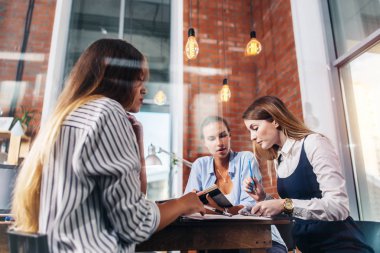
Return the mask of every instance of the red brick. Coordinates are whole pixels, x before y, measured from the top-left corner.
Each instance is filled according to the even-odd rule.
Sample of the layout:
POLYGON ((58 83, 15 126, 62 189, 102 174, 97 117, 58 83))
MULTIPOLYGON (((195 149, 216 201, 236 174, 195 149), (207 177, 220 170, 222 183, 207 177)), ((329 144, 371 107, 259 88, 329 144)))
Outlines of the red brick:
MULTIPOLYGON (((230 47, 240 47, 244 49, 246 44, 249 40, 249 34, 251 29, 250 0, 224 2, 226 11, 222 11, 223 1, 200 1, 200 11, 196 10, 197 6, 193 0, 193 15, 199 14, 201 18, 197 19, 193 16, 193 27, 198 30, 197 37, 217 41, 216 45, 198 42, 200 47, 200 53, 196 60, 190 62, 184 61, 184 66, 224 68, 231 68, 232 72, 229 77, 230 88, 232 92, 231 100, 220 110, 230 123, 233 130, 232 147, 235 151, 252 150, 252 145, 249 139, 249 135, 243 124, 241 117, 242 113, 255 98, 265 95, 276 95, 283 99, 298 116, 302 116, 302 111, 293 31, 291 15, 290 1, 254 1, 254 17, 255 29, 263 47, 262 53, 255 57, 244 57, 243 52, 232 51, 230 47), (226 50, 226 66, 224 67, 224 60, 223 55, 224 45, 226 50), (224 19, 224 32, 225 38, 223 38, 223 21, 224 19)), ((188 115, 198 113, 185 106, 184 119, 185 126, 184 131, 184 143, 183 158, 194 159, 207 153, 199 139, 196 126, 200 122, 194 122, 194 117, 188 115)), ((192 89, 188 90, 187 96, 190 102, 192 97, 202 93, 217 93, 221 87, 223 75, 207 77, 184 73, 184 82, 190 84, 192 89)), ((276 193, 276 174, 272 167, 272 184, 271 186, 266 164, 261 162, 260 166, 264 179, 264 184, 270 193, 276 193)), ((189 0, 184 0, 184 39, 187 35, 189 8, 189 0)), ((183 183, 187 182, 188 174, 184 173, 183 183)))

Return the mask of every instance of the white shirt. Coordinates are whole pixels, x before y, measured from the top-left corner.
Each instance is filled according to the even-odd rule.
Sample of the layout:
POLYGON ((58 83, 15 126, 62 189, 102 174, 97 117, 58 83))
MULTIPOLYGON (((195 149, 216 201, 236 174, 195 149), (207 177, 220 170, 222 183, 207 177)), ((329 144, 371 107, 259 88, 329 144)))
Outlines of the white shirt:
POLYGON ((296 168, 299 162, 303 141, 306 155, 310 163, 317 178, 322 195, 321 199, 315 198, 308 200, 303 200, 293 199, 294 209, 293 216, 302 219, 325 220, 329 221, 344 220, 349 216, 349 202, 345 186, 345 181, 338 157, 330 141, 325 137, 319 134, 311 134, 306 138, 298 141, 288 138, 279 152, 282 158, 279 166, 276 164, 277 173, 280 178, 284 178, 290 176, 296 168))

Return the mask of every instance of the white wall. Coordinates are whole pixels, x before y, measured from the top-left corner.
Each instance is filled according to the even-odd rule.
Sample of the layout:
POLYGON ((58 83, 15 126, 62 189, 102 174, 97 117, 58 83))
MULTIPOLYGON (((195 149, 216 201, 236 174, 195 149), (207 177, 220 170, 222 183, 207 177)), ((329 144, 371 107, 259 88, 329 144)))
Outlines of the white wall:
POLYGON ((48 67, 46 81, 41 124, 44 124, 48 116, 51 114, 58 96, 62 89, 63 75, 65 60, 66 51, 68 38, 69 24, 70 14, 71 10, 72 0, 57 0, 55 14, 51 45, 49 56, 48 67))
MULTIPOLYGON (((170 74, 171 100, 172 130, 172 151, 182 157, 183 151, 183 115, 184 109, 183 96, 184 92, 183 77, 183 8, 183 0, 171 1, 171 19, 170 64, 170 74)), ((174 196, 178 196, 182 195, 183 172, 180 165, 177 171, 175 171, 174 178, 173 192, 174 196)))
POLYGON ((307 124, 314 130, 321 133, 330 138, 338 153, 345 174, 347 189, 350 200, 350 209, 351 215, 354 219, 358 219, 358 212, 357 197, 355 192, 353 172, 348 148, 347 133, 344 121, 344 114, 337 69, 331 64, 335 60, 333 48, 333 43, 330 24, 327 19, 328 15, 327 5, 325 1, 315 0, 291 0, 291 5, 298 67, 304 118, 307 124))

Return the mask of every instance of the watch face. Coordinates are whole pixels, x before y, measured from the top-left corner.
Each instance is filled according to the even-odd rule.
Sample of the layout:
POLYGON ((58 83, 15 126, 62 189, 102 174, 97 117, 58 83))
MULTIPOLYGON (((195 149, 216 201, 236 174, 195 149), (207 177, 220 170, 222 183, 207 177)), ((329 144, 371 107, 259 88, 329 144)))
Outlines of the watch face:
POLYGON ((284 202, 284 207, 285 209, 290 211, 293 210, 293 204, 291 199, 286 199, 285 204, 284 202))

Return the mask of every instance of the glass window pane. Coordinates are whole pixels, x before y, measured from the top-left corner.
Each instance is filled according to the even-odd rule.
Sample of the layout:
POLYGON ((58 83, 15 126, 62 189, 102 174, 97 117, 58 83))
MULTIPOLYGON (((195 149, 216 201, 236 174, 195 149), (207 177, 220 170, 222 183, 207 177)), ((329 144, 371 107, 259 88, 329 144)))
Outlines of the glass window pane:
POLYGON ((170 112, 168 105, 170 103, 169 90, 170 29, 170 0, 125 0, 125 9, 124 13, 120 13, 120 8, 122 0, 74 0, 71 14, 69 35, 65 69, 66 76, 78 58, 85 48, 94 41, 101 38, 119 38, 119 29, 123 29, 123 38, 131 43, 143 53, 148 58, 150 73, 150 79, 147 85, 148 93, 145 98, 145 102, 141 111, 170 112), (167 96, 167 100, 164 106, 156 106, 154 103, 154 96, 161 89, 167 96))
MULTIPOLYGON (((170 151, 171 132, 170 96, 169 76, 170 56, 170 0, 73 0, 70 20, 69 35, 65 66, 65 74, 67 75, 83 51, 94 41, 101 38, 122 38, 131 43, 147 57, 149 65, 150 75, 149 81, 146 85, 148 93, 145 97, 141 112, 135 116, 143 123, 144 129, 145 156, 148 154, 148 147, 151 143, 156 146, 170 151), (156 105, 154 98, 159 89, 165 93, 167 100, 163 105, 156 105), (125 6, 124 10, 120 11, 121 6, 125 6), (159 126, 155 123, 160 122, 159 126)), ((158 155, 164 165, 158 167, 147 166, 148 190, 148 198, 156 200, 171 197, 172 190, 169 186, 173 178, 174 169, 170 162, 169 156, 162 154, 158 155)))
MULTIPOLYGON (((1 36, 0 51, 0 116, 19 118, 27 135, 32 136, 38 132, 40 121, 45 89, 45 82, 49 57, 50 44, 53 20, 50 16, 54 14, 55 2, 52 1, 40 3, 34 3, 34 1, 0 1, 0 32, 1 36)), ((1 152, 4 152, 4 145, 1 152)))
POLYGON ((376 30, 380 28, 380 1, 376 0, 328 0, 329 5, 333 31, 337 55, 339 57, 376 30))
POLYGON ((357 189, 359 194, 360 204, 363 219, 368 220, 380 220, 380 182, 380 117, 378 101, 380 97, 380 74, 379 70, 380 62, 380 42, 362 55, 340 69, 344 95, 346 104, 346 117, 348 122, 351 153, 356 176, 357 189))

